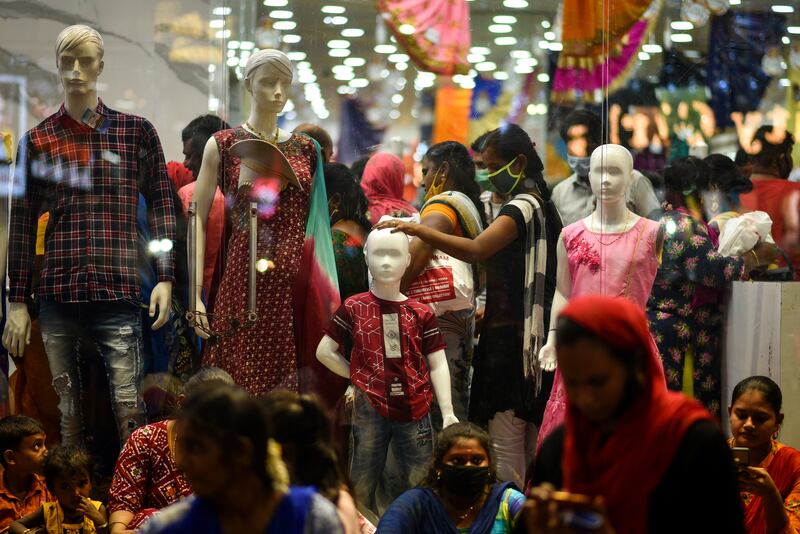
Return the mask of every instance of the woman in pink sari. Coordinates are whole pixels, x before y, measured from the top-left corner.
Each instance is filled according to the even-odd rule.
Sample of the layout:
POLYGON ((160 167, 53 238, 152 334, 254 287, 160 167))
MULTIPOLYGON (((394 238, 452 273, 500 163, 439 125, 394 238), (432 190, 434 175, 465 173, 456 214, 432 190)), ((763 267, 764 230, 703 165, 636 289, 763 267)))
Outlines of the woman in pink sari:
POLYGON ((371 157, 367 163, 362 176, 361 186, 368 200, 369 205, 368 214, 371 223, 376 225, 382 216, 387 215, 394 217, 409 217, 418 213, 417 209, 403 199, 405 169, 401 159, 390 153, 378 153, 371 157))

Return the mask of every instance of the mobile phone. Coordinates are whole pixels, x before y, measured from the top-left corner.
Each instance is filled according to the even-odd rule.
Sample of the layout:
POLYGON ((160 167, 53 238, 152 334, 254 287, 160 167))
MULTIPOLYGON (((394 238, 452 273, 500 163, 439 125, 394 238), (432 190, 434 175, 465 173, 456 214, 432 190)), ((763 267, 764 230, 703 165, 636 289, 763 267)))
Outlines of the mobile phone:
POLYGON ((750 452, 749 448, 745 447, 732 447, 731 450, 735 465, 739 468, 749 467, 750 463, 750 452))
POLYGON ((561 503, 583 506, 590 506, 594 502, 594 498, 587 495, 562 491, 554 491, 551 495, 551 500, 561 503))
POLYGON ((561 491, 556 491, 551 494, 551 499, 559 504, 559 522, 561 526, 575 529, 579 531, 592 531, 600 529, 604 523, 603 515, 591 508, 594 500, 591 496, 561 491))

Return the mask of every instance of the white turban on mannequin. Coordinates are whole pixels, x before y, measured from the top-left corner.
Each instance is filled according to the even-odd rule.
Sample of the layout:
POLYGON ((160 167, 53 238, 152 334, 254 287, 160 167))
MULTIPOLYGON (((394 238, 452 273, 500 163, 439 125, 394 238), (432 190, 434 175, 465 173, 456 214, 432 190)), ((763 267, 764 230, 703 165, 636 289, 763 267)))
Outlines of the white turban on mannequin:
POLYGON ((249 57, 245 67, 245 78, 249 78, 255 69, 260 66, 268 63, 275 67, 280 73, 291 79, 293 78, 293 74, 291 62, 286 54, 276 49, 263 49, 253 54, 249 57))

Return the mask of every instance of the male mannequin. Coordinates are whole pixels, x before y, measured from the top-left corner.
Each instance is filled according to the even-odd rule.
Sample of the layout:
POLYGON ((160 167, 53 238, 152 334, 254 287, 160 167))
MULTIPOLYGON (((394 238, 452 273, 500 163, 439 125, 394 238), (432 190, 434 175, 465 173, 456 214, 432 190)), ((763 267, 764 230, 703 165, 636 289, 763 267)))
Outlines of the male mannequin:
MULTIPOLYGON (((95 342, 106 363, 114 410, 122 442, 144 420, 139 386, 141 370, 141 324, 139 316, 140 285, 136 271, 136 209, 140 188, 149 200, 154 239, 173 241, 175 222, 169 182, 158 136, 148 120, 110 110, 98 99, 96 82, 104 67, 102 38, 94 29, 79 24, 63 29, 56 42, 56 56, 65 99, 61 109, 27 133, 20 143, 16 177, 25 180, 25 197, 13 200, 9 245, 10 307, 3 342, 13 356, 22 357, 30 338, 31 320, 25 300, 30 297, 36 220, 46 206, 51 214, 45 247, 46 253, 38 294, 41 300, 40 322, 61 413, 62 442, 70 445, 82 443, 82 417, 77 360, 74 353, 77 340, 84 334, 95 342)), ((149 313, 152 318, 159 311, 152 329, 160 329, 169 317, 174 265, 173 253, 167 251, 155 257, 159 282, 152 291, 149 313)))
MULTIPOLYGON (((592 213, 596 207, 597 196, 593 194, 589 180, 589 159, 594 150, 601 144, 602 124, 601 118, 591 110, 579 109, 571 112, 566 116, 560 132, 562 138, 566 144, 569 164, 574 173, 553 188, 552 199, 558 210, 565 226, 573 223, 592 213)), ((628 206, 636 213, 641 216, 658 219, 660 215, 660 205, 651 183, 644 175, 634 170, 630 186, 627 193, 628 206)))
MULTIPOLYGON (((586 294, 601 294, 628 298, 645 309, 657 271, 663 239, 659 223, 643 218, 629 210, 626 203, 627 193, 633 181, 633 160, 629 150, 619 145, 602 145, 594 150, 591 156, 589 178, 592 190, 598 200, 596 208, 592 214, 564 228, 557 246, 558 269, 556 287, 551 312, 550 334, 539 355, 542 368, 548 372, 556 369, 556 341, 554 333, 559 314, 570 298, 586 294)), ((557 373, 538 438, 538 447, 549 433, 562 422, 566 405, 566 394, 561 376, 557 373)), ((659 359, 658 368, 663 367, 659 359)))
POLYGON ((375 512, 374 497, 391 442, 400 472, 400 482, 386 488, 392 499, 411 487, 412 482, 424 473, 432 455, 433 439, 430 417, 431 385, 441 409, 444 428, 458 421, 453 414, 448 366, 442 339, 434 314, 427 306, 407 298, 399 291, 402 276, 410 262, 409 244, 406 235, 385 230, 372 230, 365 245, 365 254, 373 282, 372 290, 348 298, 335 314, 317 350, 317 359, 340 377, 351 378, 356 391, 354 406, 352 435, 353 445, 350 477, 359 500, 375 512), (338 350, 348 338, 354 341, 349 363, 338 350))

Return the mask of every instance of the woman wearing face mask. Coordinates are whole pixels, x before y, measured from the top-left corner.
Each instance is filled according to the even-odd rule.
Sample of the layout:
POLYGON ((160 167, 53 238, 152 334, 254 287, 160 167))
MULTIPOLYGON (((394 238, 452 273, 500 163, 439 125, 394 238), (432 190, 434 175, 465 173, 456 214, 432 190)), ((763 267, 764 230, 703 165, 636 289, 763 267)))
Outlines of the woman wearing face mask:
MULTIPOLYGON (((451 378, 452 400, 456 417, 460 420, 467 420, 473 349, 475 301, 475 294, 479 281, 477 266, 471 266, 436 249, 420 239, 413 239, 410 246, 411 262, 402 279, 401 289, 407 296, 429 305, 437 316, 441 331, 447 343, 446 351, 451 378)), ((448 141, 431 146, 422 161, 423 185, 425 192, 420 224, 450 235, 476 238, 485 226, 479 187, 475 180, 475 167, 466 147, 456 142, 448 141)), ((438 431, 443 427, 437 406, 432 412, 434 428, 438 431)))
POLYGON ((778 385, 768 377, 754 376, 741 381, 734 389, 729 410, 732 437, 729 441, 730 447, 742 447, 749 450, 749 465, 739 467, 739 481, 745 514, 745 527, 749 534, 795 533, 800 532, 800 451, 779 442, 777 436, 784 418, 781 408, 783 396, 778 385))
POLYGON ((437 438, 433 462, 426 478, 420 487, 407 491, 394 501, 384 514, 378 527, 378 533, 395 534, 502 534, 511 532, 526 498, 510 484, 497 482, 488 434, 472 423, 457 423, 446 428, 437 438))
POLYGON ((528 460, 525 453, 532 450, 535 439, 535 424, 540 423, 553 375, 541 375, 537 357, 547 333, 556 275, 556 245, 562 225, 542 175, 543 165, 528 135, 518 126, 511 124, 491 132, 485 140, 482 155, 492 183, 498 191, 511 196, 490 226, 474 239, 448 234, 423 225, 389 221, 383 225, 419 238, 433 247, 469 263, 486 262, 487 280, 486 309, 480 342, 473 363, 474 373, 471 392, 469 419, 475 423, 488 426, 494 445, 499 479, 523 484, 528 460))

